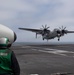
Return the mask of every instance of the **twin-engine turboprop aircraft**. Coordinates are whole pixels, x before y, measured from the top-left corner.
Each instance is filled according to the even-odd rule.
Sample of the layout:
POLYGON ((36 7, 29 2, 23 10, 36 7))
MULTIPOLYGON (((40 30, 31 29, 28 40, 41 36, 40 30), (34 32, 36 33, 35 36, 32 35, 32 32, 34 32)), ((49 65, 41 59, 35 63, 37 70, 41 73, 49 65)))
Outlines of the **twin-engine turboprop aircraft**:
MULTIPOLYGON (((43 40, 46 39, 46 40, 53 39, 57 37, 59 42, 60 38, 60 37, 64 36, 64 34, 70 33, 74 33, 74 31, 70 31, 66 30, 66 27, 63 27, 63 26, 53 30, 54 31, 49 30, 50 27, 47 27, 47 25, 44 26, 42 25, 43 28, 42 29, 38 29, 24 28, 20 28, 18 29, 24 30, 31 31, 36 33, 36 37, 37 39, 37 35, 40 34, 41 35, 43 40)), ((17 37, 14 31, 13 31, 9 28, 1 24, 0 25, 0 38, 5 37, 9 38, 10 43, 13 43, 16 39, 17 37)))
POLYGON ((20 30, 24 30, 31 31, 36 33, 36 37, 37 39, 37 34, 43 35, 42 36, 43 41, 45 38, 47 40, 56 38, 57 37, 59 42, 60 38, 60 37, 64 36, 64 34, 70 33, 74 33, 74 31, 69 31, 65 29, 67 28, 62 26, 60 29, 60 27, 56 29, 52 30, 54 31, 48 30, 50 27, 47 27, 47 25, 44 26, 42 25, 43 28, 41 29, 37 29, 25 28, 19 28, 20 30))

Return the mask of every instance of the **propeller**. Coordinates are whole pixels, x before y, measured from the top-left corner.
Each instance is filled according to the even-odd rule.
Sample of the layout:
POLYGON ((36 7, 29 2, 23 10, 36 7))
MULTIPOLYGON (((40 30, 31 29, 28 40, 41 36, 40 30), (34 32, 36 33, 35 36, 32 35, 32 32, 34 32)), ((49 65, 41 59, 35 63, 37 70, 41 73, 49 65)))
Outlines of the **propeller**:
POLYGON ((51 27, 47 27, 47 25, 46 23, 44 27, 42 24, 43 29, 47 29, 51 27))
POLYGON ((65 29, 67 28, 62 26, 60 29, 60 27, 58 28, 62 31, 61 32, 63 35, 66 34, 66 30, 65 29))
POLYGON ((63 26, 58 28, 60 29, 57 31, 58 42, 60 39, 60 37, 67 33, 66 31, 68 30, 64 30, 67 28, 62 25, 63 26))
MULTIPOLYGON (((49 32, 48 31, 50 32, 51 31, 47 29, 51 27, 47 27, 47 24, 44 25, 46 26, 42 25, 42 28, 40 28, 41 30, 41 34, 43 35, 49 32)), ((37 39, 37 34, 39 33, 36 33, 36 37, 37 39)))
POLYGON ((43 35, 47 33, 48 33, 49 30, 47 30, 51 27, 47 27, 47 24, 46 23, 44 27, 42 24, 42 35, 43 35))
MULTIPOLYGON (((51 28, 47 26, 47 24, 44 25, 43 24, 41 29, 40 27, 41 31, 40 33, 42 34, 42 38, 44 41, 44 35, 46 35, 51 31, 47 29, 51 28)), ((37 32, 36 34, 36 39, 37 37, 37 32)))

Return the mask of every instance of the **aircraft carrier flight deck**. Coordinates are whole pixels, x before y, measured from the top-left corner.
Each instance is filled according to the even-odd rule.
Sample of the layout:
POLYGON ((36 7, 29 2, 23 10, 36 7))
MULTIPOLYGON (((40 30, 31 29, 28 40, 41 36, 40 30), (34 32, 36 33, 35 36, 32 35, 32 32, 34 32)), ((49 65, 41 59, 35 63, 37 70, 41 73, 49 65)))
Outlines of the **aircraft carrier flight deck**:
POLYGON ((19 63, 21 71, 21 75, 74 75, 74 44, 68 44, 62 45, 64 44, 58 45, 23 45, 25 44, 21 45, 16 46, 16 45, 11 47, 11 48, 15 53, 19 63))

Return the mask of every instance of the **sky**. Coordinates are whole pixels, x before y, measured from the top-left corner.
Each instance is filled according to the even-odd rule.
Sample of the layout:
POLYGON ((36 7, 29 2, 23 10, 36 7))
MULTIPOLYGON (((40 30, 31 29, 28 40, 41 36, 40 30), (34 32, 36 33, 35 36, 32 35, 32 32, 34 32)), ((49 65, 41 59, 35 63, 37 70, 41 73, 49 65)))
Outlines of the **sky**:
MULTIPOLYGON (((0 23, 10 28, 16 33, 17 37, 16 43, 17 42, 40 42, 40 41, 42 42, 43 41, 41 36, 39 35, 37 39, 36 40, 35 36, 36 38, 35 33, 22 30, 17 29, 20 27, 29 28, 34 28, 38 29, 42 28, 42 25, 48 24, 46 25, 51 27, 49 28, 51 31, 55 28, 58 28, 62 26, 63 25, 64 27, 68 27, 65 29, 70 30, 74 30, 74 0, 0 0, 0 23)), ((60 42, 74 42, 74 34, 68 34, 63 37, 61 37, 60 42)), ((51 42, 49 41, 53 42, 57 42, 57 38, 53 39, 48 41, 51 42)), ((46 41, 45 39, 44 41, 46 41)))

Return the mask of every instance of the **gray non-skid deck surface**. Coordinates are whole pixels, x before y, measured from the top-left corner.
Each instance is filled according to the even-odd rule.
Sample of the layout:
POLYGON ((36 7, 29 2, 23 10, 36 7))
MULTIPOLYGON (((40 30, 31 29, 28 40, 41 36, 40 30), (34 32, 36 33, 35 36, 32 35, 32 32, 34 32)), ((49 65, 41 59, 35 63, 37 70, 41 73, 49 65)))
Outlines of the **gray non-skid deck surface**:
POLYGON ((21 46, 12 46, 11 48, 15 53, 19 63, 21 70, 21 75, 52 75, 50 74, 55 75, 74 75, 73 72, 74 74, 74 45, 42 45, 38 46, 40 45, 34 45, 36 46, 32 45, 28 46, 30 45, 23 45, 21 46), (57 73, 62 73, 60 74, 57 73), (71 73, 73 74, 70 74, 71 73))

